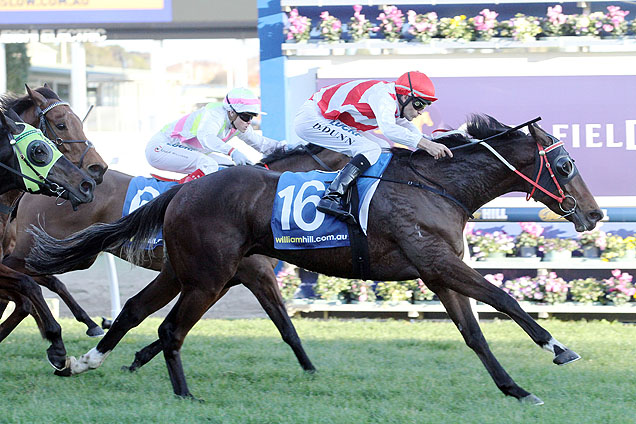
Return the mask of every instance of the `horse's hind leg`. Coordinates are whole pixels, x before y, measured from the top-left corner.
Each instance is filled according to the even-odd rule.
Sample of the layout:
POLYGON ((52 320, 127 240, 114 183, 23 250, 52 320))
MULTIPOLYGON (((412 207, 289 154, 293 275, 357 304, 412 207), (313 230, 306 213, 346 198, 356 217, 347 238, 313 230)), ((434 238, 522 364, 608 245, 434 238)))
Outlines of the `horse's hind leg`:
POLYGON ((2 300, 0 298, 0 318, 1 318, 5 311, 8 306, 8 301, 2 300))
POLYGON ((37 283, 47 288, 53 292, 59 295, 62 300, 69 308, 76 320, 84 324, 88 327, 86 334, 91 337, 96 337, 103 336, 104 332, 97 323, 93 321, 82 307, 77 303, 63 283, 59 279, 54 276, 39 276, 37 277, 33 277, 37 283))
MULTIPOLYGON (((162 351, 162 346, 160 340, 155 340, 154 342, 135 353, 135 358, 133 362, 130 366, 122 366, 122 370, 133 372, 137 370, 143 366, 151 360, 158 354, 162 351)), ((230 287, 226 286, 214 300, 211 305, 210 308, 221 298, 226 294, 230 287)))
MULTIPOLYGON (((62 300, 69 308, 76 320, 85 324, 88 328, 86 334, 92 337, 102 336, 104 332, 89 316, 74 299, 64 284, 59 279, 54 276, 31 276, 37 283, 47 288, 53 292, 59 295, 62 300)), ((13 256, 9 256, 4 259, 3 264, 18 272, 28 274, 25 265, 24 260, 13 256)))
POLYGON ((214 288, 206 287, 205 283, 199 283, 197 287, 190 286, 184 287, 177 302, 159 328, 159 334, 169 375, 175 395, 185 397, 193 397, 188 388, 180 355, 180 351, 185 338, 189 331, 200 319, 210 306, 214 299, 218 298, 218 293, 213 293, 214 288))
POLYGON ((239 266, 236 277, 240 279, 243 283, 255 296, 265 311, 276 326, 285 342, 291 347, 300 364, 305 371, 315 372, 315 368, 311 362, 302 346, 300 339, 288 315, 278 288, 277 281, 271 265, 268 260, 263 257, 255 254, 254 256, 243 258, 239 266))
POLYGON ((485 339, 473 312, 468 298, 458 293, 446 288, 438 288, 431 284, 450 317, 458 328, 466 343, 477 355, 482 362, 497 386, 505 395, 512 396, 524 402, 528 402, 539 405, 544 403, 539 398, 518 386, 500 364, 491 351, 485 339))
POLYGON ((47 351, 47 357, 51 365, 57 369, 61 369, 65 367, 66 361, 66 351, 61 336, 61 328, 53 316, 46 303, 42 294, 41 288, 28 276, 24 274, 18 273, 6 266, 0 265, 0 270, 2 274, 0 281, 0 288, 5 290, 19 293, 28 299, 32 303, 33 309, 38 316, 37 320, 43 337, 47 339, 51 344, 47 351))
POLYGON ((18 293, 12 293, 10 296, 16 306, 14 310, 5 321, 0 324, 0 342, 2 342, 28 315, 32 313, 32 304, 26 297, 18 293))
POLYGON ((96 347, 77 359, 71 356, 69 368, 59 372, 58 375, 67 376, 81 373, 91 369, 98 368, 127 332, 141 323, 145 318, 170 302, 180 292, 180 286, 169 264, 164 264, 163 268, 153 281, 137 294, 128 300, 106 334, 99 342, 96 347))

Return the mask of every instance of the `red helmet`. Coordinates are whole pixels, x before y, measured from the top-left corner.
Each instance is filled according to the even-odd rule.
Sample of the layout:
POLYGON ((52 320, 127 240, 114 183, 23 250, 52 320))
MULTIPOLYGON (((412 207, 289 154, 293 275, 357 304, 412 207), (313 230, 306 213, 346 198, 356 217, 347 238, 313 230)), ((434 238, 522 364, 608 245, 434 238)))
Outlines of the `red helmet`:
POLYGON ((397 94, 401 94, 425 99, 433 102, 437 100, 435 96, 435 89, 433 84, 429 77, 428 77, 423 73, 416 71, 410 71, 399 77, 395 83, 395 90, 397 94))

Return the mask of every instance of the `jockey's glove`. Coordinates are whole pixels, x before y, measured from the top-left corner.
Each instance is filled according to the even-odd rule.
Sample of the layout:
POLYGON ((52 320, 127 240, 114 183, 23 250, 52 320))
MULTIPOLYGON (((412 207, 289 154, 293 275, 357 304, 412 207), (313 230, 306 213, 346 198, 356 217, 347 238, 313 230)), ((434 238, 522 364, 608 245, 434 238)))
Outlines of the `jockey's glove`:
POLYGON ((243 153, 236 149, 231 153, 231 157, 233 161, 236 165, 253 165, 253 164, 243 153))

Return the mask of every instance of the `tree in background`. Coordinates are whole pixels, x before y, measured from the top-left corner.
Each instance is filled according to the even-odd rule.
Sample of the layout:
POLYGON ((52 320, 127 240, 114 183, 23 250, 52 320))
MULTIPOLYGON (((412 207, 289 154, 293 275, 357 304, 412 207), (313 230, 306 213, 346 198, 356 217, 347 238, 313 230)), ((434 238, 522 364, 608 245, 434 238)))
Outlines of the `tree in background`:
POLYGON ((26 44, 23 43, 5 44, 7 77, 7 90, 16 93, 22 93, 24 90, 24 85, 27 81, 30 64, 30 59, 27 53, 26 44))

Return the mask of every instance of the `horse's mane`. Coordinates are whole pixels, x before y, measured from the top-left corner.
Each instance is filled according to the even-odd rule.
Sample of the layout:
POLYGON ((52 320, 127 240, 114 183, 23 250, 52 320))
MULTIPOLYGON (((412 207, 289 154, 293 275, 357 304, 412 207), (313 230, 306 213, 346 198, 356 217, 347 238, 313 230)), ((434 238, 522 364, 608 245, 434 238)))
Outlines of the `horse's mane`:
MULTIPOLYGON (((22 114, 27 109, 33 106, 33 100, 27 95, 19 96, 13 93, 7 93, 0 96, 0 110, 4 112, 8 111, 9 109, 13 109, 18 114, 22 114)), ((47 99, 61 100, 59 97, 54 91, 47 87, 40 87, 35 90, 47 99)))
POLYGON ((271 163, 282 159, 287 158, 294 156, 306 155, 308 151, 313 154, 317 154, 324 150, 324 148, 310 143, 306 144, 297 146, 290 150, 287 150, 283 148, 279 148, 274 151, 268 155, 262 158, 260 162, 267 165, 271 163))
MULTIPOLYGON (((444 144, 450 148, 455 147, 486 138, 505 131, 511 128, 491 116, 484 114, 471 114, 463 127, 463 131, 437 137, 434 141, 444 144)), ((519 137, 525 135, 522 131, 516 130, 505 134, 494 139, 493 142, 500 140, 507 140, 519 137)), ((394 147, 390 150, 398 155, 408 155, 412 151, 394 147)), ((472 150, 471 146, 464 151, 472 150)))

